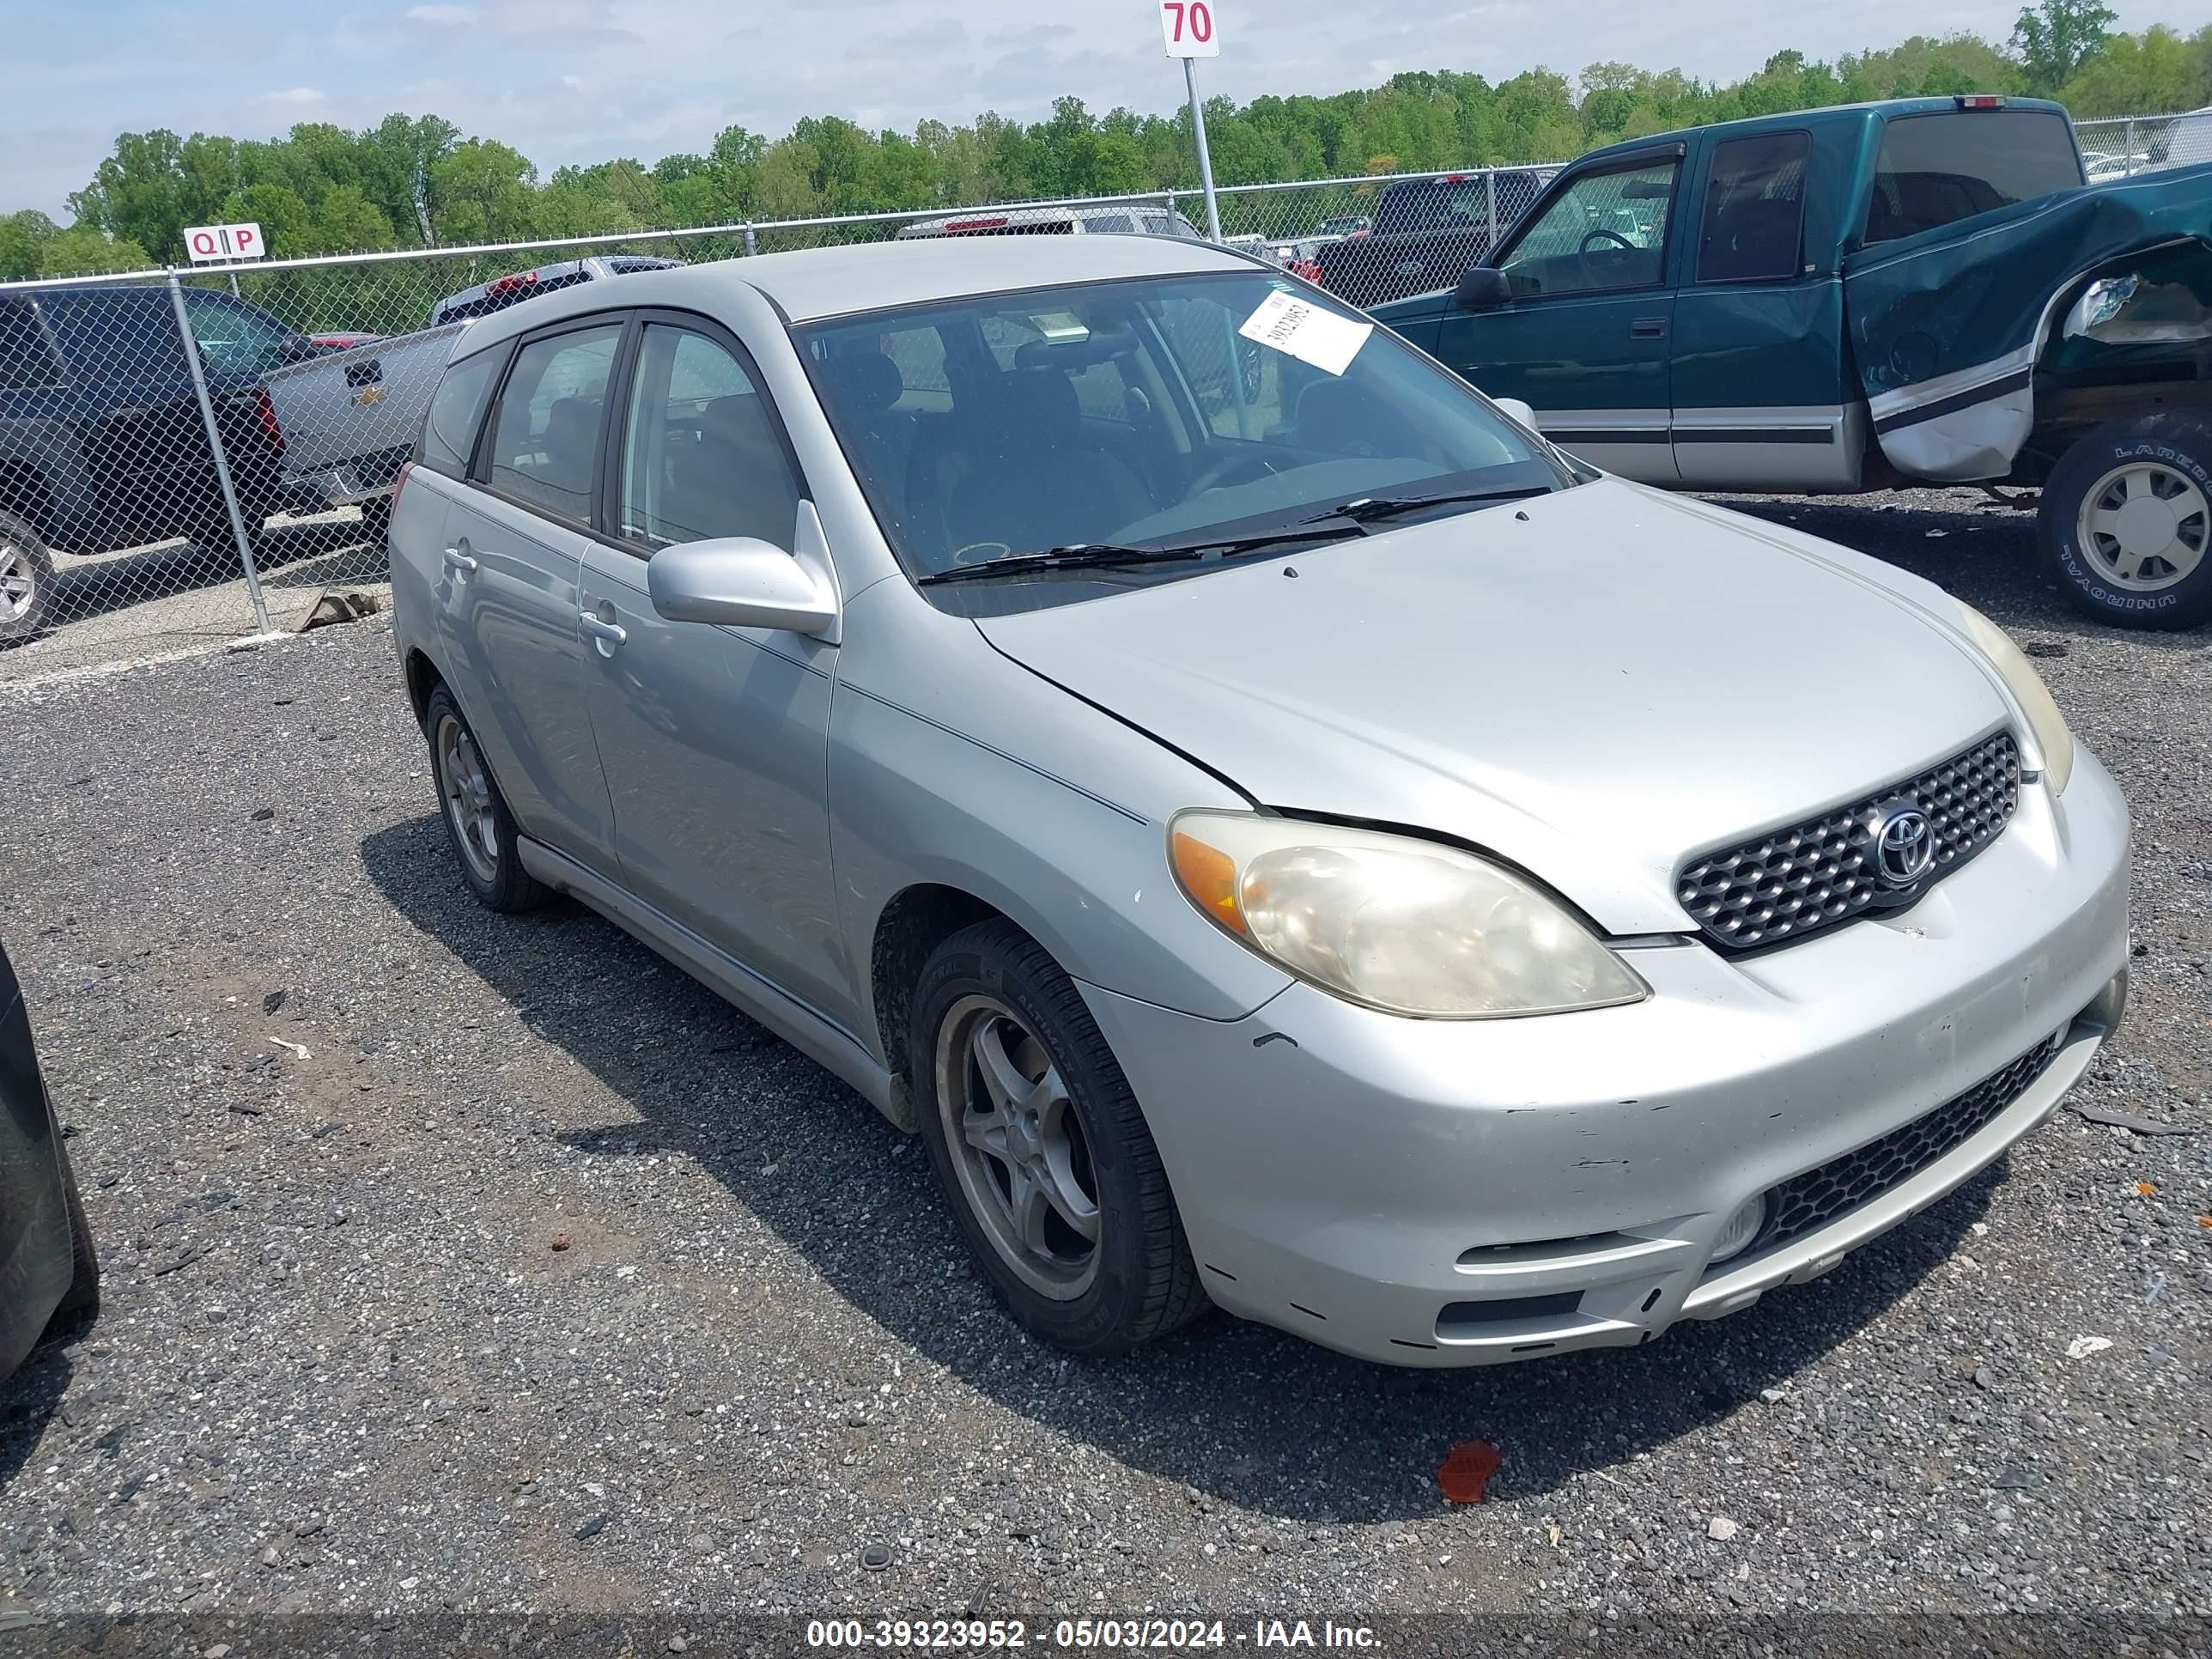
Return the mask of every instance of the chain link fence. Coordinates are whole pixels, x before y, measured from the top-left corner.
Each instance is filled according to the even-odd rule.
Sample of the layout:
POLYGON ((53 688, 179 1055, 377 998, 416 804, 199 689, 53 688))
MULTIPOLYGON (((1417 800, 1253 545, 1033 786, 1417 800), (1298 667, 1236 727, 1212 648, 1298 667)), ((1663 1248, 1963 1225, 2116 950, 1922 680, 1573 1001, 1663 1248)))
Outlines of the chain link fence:
POLYGON ((2166 167, 2212 161, 2212 109, 2185 113, 2102 118, 2077 121, 2075 126, 2090 181, 2094 183, 2166 167))
MULTIPOLYGON (((1193 191, 926 212, 874 214, 504 245, 0 285, 0 683, 301 625, 376 607, 387 574, 384 540, 391 495, 453 341, 465 321, 553 289, 678 262, 695 264, 805 247, 951 235, 1146 233, 1197 236, 1203 203, 1193 191)), ((1489 250, 1557 171, 1548 166, 1232 187, 1218 193, 1224 239, 1364 307, 1448 285, 1489 250)))

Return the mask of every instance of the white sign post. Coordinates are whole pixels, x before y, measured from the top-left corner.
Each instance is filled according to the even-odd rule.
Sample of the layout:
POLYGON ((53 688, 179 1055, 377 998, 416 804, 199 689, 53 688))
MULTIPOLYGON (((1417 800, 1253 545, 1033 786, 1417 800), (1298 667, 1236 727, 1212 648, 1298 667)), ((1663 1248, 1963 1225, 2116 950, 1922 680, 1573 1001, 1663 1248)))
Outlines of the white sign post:
POLYGON ((267 251, 259 224, 252 222, 187 228, 183 231, 188 255, 193 264, 264 258, 267 251))
POLYGON ((1212 0, 1157 0, 1166 55, 1182 59, 1205 200, 1209 237, 1218 244, 1222 236, 1212 171, 1194 75, 1194 58, 1218 57, 1219 46, 1216 14, 1212 0))

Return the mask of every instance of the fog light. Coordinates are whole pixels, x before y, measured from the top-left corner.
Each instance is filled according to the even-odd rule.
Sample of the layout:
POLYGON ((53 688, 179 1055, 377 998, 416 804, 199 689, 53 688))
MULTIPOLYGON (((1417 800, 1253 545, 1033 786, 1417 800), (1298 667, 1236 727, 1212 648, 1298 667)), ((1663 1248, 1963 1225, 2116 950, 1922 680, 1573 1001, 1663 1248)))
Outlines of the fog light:
POLYGON ((1767 1200, 1762 1194, 1747 1201, 1729 1216, 1717 1242, 1711 1261, 1717 1263, 1739 1255, 1748 1246, 1758 1233, 1766 1217, 1767 1200))

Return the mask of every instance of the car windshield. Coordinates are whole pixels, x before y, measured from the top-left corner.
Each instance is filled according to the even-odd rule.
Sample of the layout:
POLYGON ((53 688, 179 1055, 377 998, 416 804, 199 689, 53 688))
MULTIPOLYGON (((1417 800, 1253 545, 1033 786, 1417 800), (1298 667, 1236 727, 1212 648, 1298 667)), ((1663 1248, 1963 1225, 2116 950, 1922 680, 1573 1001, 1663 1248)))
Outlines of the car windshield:
MULTIPOLYGON (((1212 562, 1132 558, 1133 553, 1277 541, 1287 547, 1387 529, 1423 512, 1474 511, 1492 501, 1565 487, 1576 477, 1551 450, 1497 413, 1466 386, 1367 319, 1302 285, 1255 270, 1029 290, 831 319, 796 331, 826 410, 889 540, 917 580, 1012 556, 1115 547, 1121 562, 1085 577, 1119 585, 1193 574, 1212 562)), ((962 580, 932 593, 969 593, 987 584, 962 580)), ((1097 596, 1085 586, 1024 603, 1097 596)))

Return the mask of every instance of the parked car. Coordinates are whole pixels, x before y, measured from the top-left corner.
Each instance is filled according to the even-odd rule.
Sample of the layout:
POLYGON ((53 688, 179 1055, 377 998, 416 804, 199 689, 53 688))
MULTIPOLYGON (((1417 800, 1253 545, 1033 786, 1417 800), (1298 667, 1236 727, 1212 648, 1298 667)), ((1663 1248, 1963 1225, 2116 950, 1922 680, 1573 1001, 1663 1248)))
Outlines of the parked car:
POLYGON ((957 237, 1057 234, 1150 234, 1200 240, 1201 234, 1188 220, 1167 207, 1136 203, 1118 203, 1093 206, 1016 207, 974 210, 917 221, 902 227, 895 234, 897 240, 957 237))
POLYGON ((454 335, 467 323, 534 298, 614 276, 680 267, 681 261, 640 255, 594 256, 502 276, 449 296, 433 306, 429 327, 396 338, 364 335, 348 349, 273 370, 264 379, 288 447, 283 495, 291 510, 313 514, 346 506, 358 507, 368 538, 380 544, 385 537, 394 482, 409 453, 454 335))
POLYGON ((2056 104, 1968 95, 1767 116, 1634 141, 1592 154, 1559 174, 1497 252, 1445 291, 1378 308, 1376 317, 1493 393, 1527 400, 1548 436, 1602 466, 1655 484, 1695 489, 1830 493, 1925 483, 2039 488, 2039 542, 2062 591, 2088 616, 2123 626, 2183 627, 2212 617, 2212 168, 2189 168, 2087 185, 2072 125, 2056 104))
POLYGON ((427 325, 432 329, 495 313, 530 299, 613 276, 681 267, 682 260, 641 255, 606 255, 557 263, 494 278, 441 300, 432 309, 427 325))
POLYGON ((1366 234, 1373 228, 1373 222, 1368 216, 1355 215, 1334 217, 1322 222, 1312 233, 1316 238, 1326 240, 1366 234))
POLYGON ((3 949, 0 949, 0 1379, 14 1372, 42 1335, 79 1321, 97 1306, 99 1272, 95 1249, 61 1131, 44 1085, 20 986, 3 949))
POLYGON ((2193 111, 2174 118, 2159 135, 2150 141, 2143 159, 2150 167, 2191 166, 2212 161, 2212 107, 2193 111))
POLYGON ((1490 248, 1491 191, 1484 175, 1455 174, 1404 180, 1389 185, 1379 198, 1370 231, 1323 245, 1317 252, 1321 286, 1359 306, 1372 306, 1447 285, 1490 248))
POLYGON ((726 995, 920 1134, 980 1272, 1023 1323, 1078 1352, 1110 1352, 1181 1325, 1212 1303, 1376 1361, 1441 1366, 1638 1342, 1818 1274, 1983 1168, 2051 1114, 2120 1017, 2128 960, 2128 807, 2002 631, 1926 580, 1814 538, 1609 477, 1569 458, 1392 334, 1278 271, 1205 244, 1043 239, 816 249, 643 276, 474 325, 446 370, 392 522, 394 636, 461 880, 495 911, 570 892, 726 995), (1221 341, 1249 329, 1270 355, 1263 409, 1217 413, 1200 388, 1230 373, 1221 341))
MULTIPOLYGON (((168 289, 119 285, 61 287, 0 295, 0 645, 23 641, 46 627, 52 605, 52 550, 91 555, 184 536, 228 548, 234 538, 168 289)), ((259 374, 265 367, 314 355, 313 343, 258 307, 224 293, 185 289, 185 301, 246 529, 255 533, 279 501, 284 440, 259 374)))

